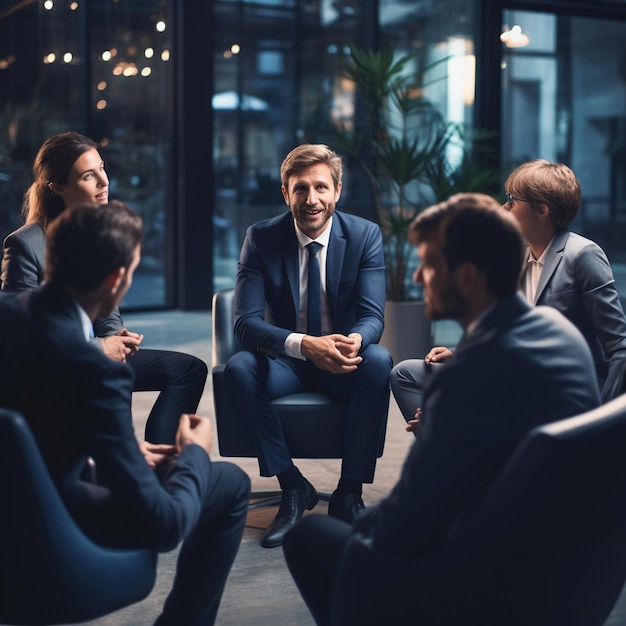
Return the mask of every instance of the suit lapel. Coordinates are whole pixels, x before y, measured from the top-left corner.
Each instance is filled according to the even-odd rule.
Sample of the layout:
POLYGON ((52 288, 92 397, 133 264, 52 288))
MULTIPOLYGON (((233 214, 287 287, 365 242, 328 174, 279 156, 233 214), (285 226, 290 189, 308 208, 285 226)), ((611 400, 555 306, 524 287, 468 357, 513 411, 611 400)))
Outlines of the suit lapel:
POLYGON ((342 226, 336 211, 333 218, 332 227, 327 254, 326 267, 326 295, 328 308, 332 323, 334 328, 336 320, 336 308, 339 288, 346 248, 346 242, 342 226))
POLYGON ((282 248, 283 252, 283 263, 292 297, 296 319, 299 311, 300 279, 299 278, 299 258, 298 243, 291 213, 288 213, 283 225, 284 227, 276 244, 282 248), (282 242, 286 242, 285 246, 281 246, 282 242))
POLYGON ((569 234, 568 231, 561 231, 556 234, 547 253, 544 266, 542 270, 535 297, 534 304, 538 303, 545 289, 556 269, 561 261, 565 245, 569 234))

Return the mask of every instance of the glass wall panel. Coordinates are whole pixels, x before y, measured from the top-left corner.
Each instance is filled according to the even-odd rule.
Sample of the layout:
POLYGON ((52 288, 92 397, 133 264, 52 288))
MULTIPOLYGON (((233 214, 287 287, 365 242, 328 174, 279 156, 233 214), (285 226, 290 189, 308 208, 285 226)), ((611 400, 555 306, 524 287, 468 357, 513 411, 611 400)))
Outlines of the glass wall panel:
POLYGON ((504 15, 503 32, 515 29, 515 36, 507 45, 503 43, 502 84, 502 161, 505 174, 525 160, 540 158, 567 163, 574 171, 582 186, 583 204, 572 228, 598 242, 605 250, 611 262, 621 297, 626 298, 626 163, 626 79, 625 60, 626 22, 523 11, 506 11, 504 15))
POLYGON ((22 224, 20 210, 23 193, 29 184, 32 161, 39 146, 50 135, 67 130, 74 130, 87 134, 100 143, 110 181, 110 197, 126 202, 143 216, 145 228, 143 257, 132 287, 123 303, 123 307, 144 308, 171 304, 166 294, 165 269, 168 262, 169 239, 166 235, 167 214, 171 214, 172 95, 173 91, 171 2, 167 0, 130 0, 61 2, 50 0, 46 2, 16 2, 0 12, 0 110, 5 111, 0 117, 0 238, 22 224))
MULTIPOLYGON (((213 153, 216 181, 214 229, 214 289, 233 285, 239 252, 247 226, 259 220, 288 210, 281 195, 279 169, 284 156, 300 142, 326 142, 331 111, 342 104, 336 62, 345 52, 347 42, 363 36, 365 21, 370 32, 376 23, 367 19, 370 2, 344 8, 333 1, 324 0, 308 2, 295 1, 243 3, 220 1, 215 2, 214 49, 215 84, 213 99, 214 137, 213 153)), ((346 208, 350 192, 344 192, 341 208, 346 208)))
MULTIPOLYGON (((380 7, 381 48, 394 50, 397 59, 402 55, 411 55, 413 59, 406 69, 421 85, 421 95, 434 105, 446 122, 459 124, 466 131, 473 130, 473 122, 475 91, 474 18, 474 3, 470 0, 426 0, 419 2, 411 2, 404 0, 381 0, 380 7)), ((437 321, 434 325, 435 340, 443 345, 454 345, 461 333, 457 324, 437 321)), ((423 208, 439 199, 427 185, 416 197, 420 198, 418 205, 423 208)), ((457 164, 462 148, 460 144, 447 145, 445 157, 451 164, 457 164)), ((407 296, 414 297, 421 295, 419 286, 412 285, 407 290, 407 296)), ((410 275, 416 267, 418 262, 417 255, 410 250, 410 275)))
POLYGON ((472 126, 475 80, 474 33, 475 26, 473 2, 469 0, 425 0, 418 2, 403 0, 381 0, 380 12, 381 39, 383 48, 391 48, 398 54, 414 54, 415 61, 410 69, 416 74, 423 72, 424 95, 438 107, 448 121, 462 124, 469 130, 472 126))
MULTIPOLYGON (((247 226, 258 220, 287 210, 280 192, 279 167, 284 155, 297 144, 304 141, 332 143, 334 123, 349 123, 358 111, 354 86, 343 78, 339 65, 348 57, 351 43, 366 49, 376 49, 382 43, 384 47, 394 47, 398 54, 413 52, 416 58, 409 71, 420 72, 426 65, 442 61, 429 95, 449 120, 471 125, 474 79, 472 0, 426 1, 335 2, 330 0, 315 0, 304 2, 236 2, 218 0, 215 4, 214 40, 215 94, 213 98, 214 134, 213 156, 216 175, 214 258, 215 266, 214 289, 231 286, 234 282, 239 251, 247 226)), ((339 209, 378 220, 369 187, 357 165, 344 158, 344 186, 339 209)))
POLYGON ((84 126, 81 98, 81 84, 84 80, 82 68, 84 56, 79 35, 82 27, 80 11, 64 8, 60 11, 53 6, 47 11, 41 2, 33 3, 4 3, 0 16, 0 232, 1 238, 22 224, 20 209, 24 192, 29 184, 32 162, 37 149, 46 137, 60 131, 84 126))

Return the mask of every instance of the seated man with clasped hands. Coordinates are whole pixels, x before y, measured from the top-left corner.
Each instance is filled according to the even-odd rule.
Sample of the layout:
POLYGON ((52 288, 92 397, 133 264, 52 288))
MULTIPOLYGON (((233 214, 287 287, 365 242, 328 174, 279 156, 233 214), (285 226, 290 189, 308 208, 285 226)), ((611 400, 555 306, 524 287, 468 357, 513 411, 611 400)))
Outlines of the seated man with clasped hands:
POLYGON ((303 391, 320 391, 348 402, 345 449, 339 482, 329 502, 329 515, 351 523, 363 508, 362 484, 373 482, 376 461, 388 411, 389 396, 388 377, 393 362, 387 350, 377 344, 384 328, 385 274, 381 229, 370 221, 334 210, 341 194, 342 162, 326 145, 304 144, 289 152, 281 167, 282 194, 291 211, 255 224, 248 229, 240 256, 235 291, 235 333, 243 349, 228 360, 224 374, 230 399, 256 450, 262 476, 277 476, 283 493, 278 513, 262 539, 263 547, 281 546, 285 533, 319 501, 316 491, 293 463, 272 398, 303 391))

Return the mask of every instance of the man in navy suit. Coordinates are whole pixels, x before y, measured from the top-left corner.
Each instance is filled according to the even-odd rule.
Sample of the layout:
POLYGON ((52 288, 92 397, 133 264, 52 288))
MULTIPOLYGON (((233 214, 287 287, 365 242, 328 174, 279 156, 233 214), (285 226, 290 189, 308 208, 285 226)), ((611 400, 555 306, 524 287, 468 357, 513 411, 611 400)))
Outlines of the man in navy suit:
POLYGON ((107 205, 77 205, 64 211, 48 230, 46 284, 31 291, 0 296, 0 405, 21 412, 30 425, 52 477, 71 515, 92 539, 109 546, 144 546, 160 551, 172 550, 182 541, 173 588, 156 623, 162 626, 198 626, 214 623, 225 582, 239 546, 246 518, 250 483, 247 475, 231 463, 213 463, 208 456, 215 436, 209 419, 184 413, 180 418, 175 445, 138 443, 134 435, 131 411, 133 372, 126 364, 110 359, 88 341, 93 320, 107 315, 116 307, 131 284, 140 256, 142 226, 140 217, 120 202, 107 205), (88 455, 96 461, 99 485, 80 480, 88 455))
MULTIPOLYGON (((395 488, 377 506, 368 508, 351 526, 334 519, 312 515, 300 521, 285 537, 284 548, 287 564, 317 624, 329 624, 334 577, 342 551, 352 533, 359 532, 370 538, 374 547, 385 553, 419 559, 439 549, 454 531, 460 529, 524 435, 535 426, 581 413, 599 405, 599 390, 593 372, 593 359, 582 335, 561 313, 549 307, 531 307, 517 291, 524 245, 517 223, 492 197, 481 194, 459 194, 419 215, 411 228, 411 242, 417 245, 421 262, 414 279, 424 286, 427 316, 431 319, 455 319, 465 331, 454 355, 433 376, 424 396, 423 411, 416 429, 416 438, 395 488)), ((438 614, 452 607, 430 606, 416 604, 411 595, 411 580, 407 580, 405 623, 418 623, 426 615, 438 614)), ((379 602, 385 602, 385 580, 381 574, 379 602)))
POLYGON ((324 145, 304 144, 289 152, 281 167, 282 194, 291 211, 249 227, 240 256, 235 291, 235 333, 243 349, 230 359, 224 372, 230 398, 256 449, 262 476, 277 475, 283 494, 278 513, 262 539, 263 547, 281 546, 285 532, 319 501, 315 490, 294 465, 271 399, 300 391, 321 391, 348 401, 348 423, 340 479, 329 503, 329 515, 351 522, 363 507, 362 483, 372 483, 380 443, 386 424, 389 398, 388 375, 392 364, 389 352, 378 344, 384 324, 385 274, 381 228, 368 220, 334 211, 341 194, 342 165, 340 157, 324 145), (320 249, 310 256, 311 247, 320 249))

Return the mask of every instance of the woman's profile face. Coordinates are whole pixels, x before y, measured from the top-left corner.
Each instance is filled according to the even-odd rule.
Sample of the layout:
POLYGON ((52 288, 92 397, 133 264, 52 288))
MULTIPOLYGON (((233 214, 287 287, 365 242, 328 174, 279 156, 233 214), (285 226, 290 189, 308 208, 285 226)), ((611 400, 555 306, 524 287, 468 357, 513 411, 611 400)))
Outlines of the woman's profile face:
POLYGON ((108 203, 108 192, 109 182, 104 167, 104 162, 96 148, 91 148, 82 154, 73 164, 65 184, 52 183, 51 187, 54 192, 63 199, 65 207, 78 203, 108 203))

